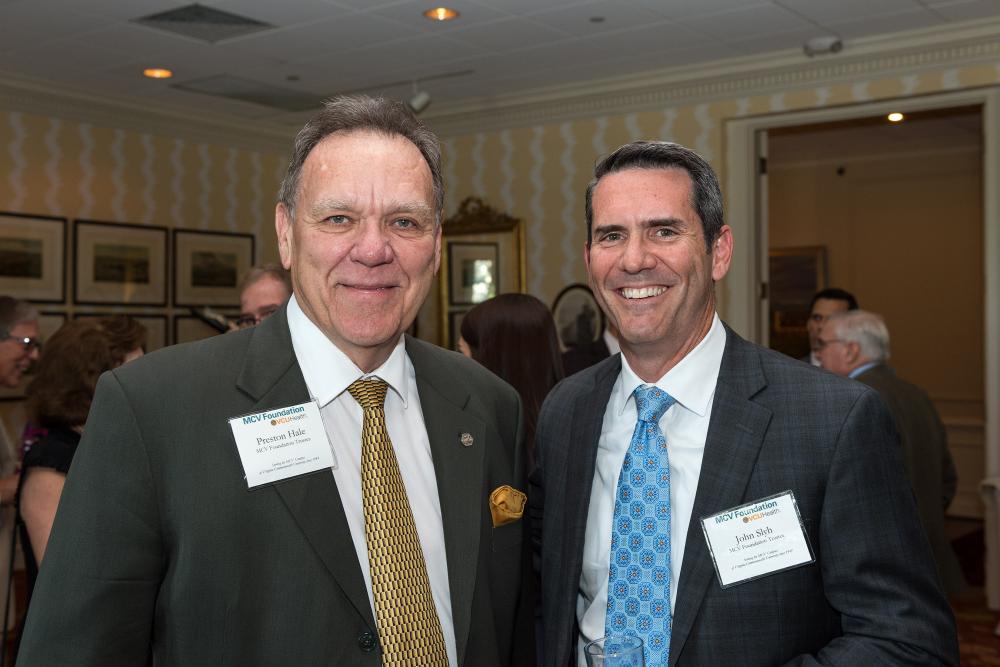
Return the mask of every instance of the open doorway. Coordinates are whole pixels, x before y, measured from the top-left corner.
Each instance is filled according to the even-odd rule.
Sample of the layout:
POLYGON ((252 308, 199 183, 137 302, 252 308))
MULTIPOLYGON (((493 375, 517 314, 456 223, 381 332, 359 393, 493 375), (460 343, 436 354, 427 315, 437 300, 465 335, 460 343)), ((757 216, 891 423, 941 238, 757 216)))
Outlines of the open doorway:
POLYGON ((983 255, 982 108, 976 105, 909 112, 899 122, 888 121, 886 114, 767 130, 766 211, 769 264, 769 345, 798 358, 809 353, 805 322, 813 290, 833 285, 856 294, 861 307, 884 316, 892 341, 891 364, 899 375, 927 390, 945 422, 961 482, 950 512, 954 516, 982 518, 978 484, 984 476, 984 259, 983 255))

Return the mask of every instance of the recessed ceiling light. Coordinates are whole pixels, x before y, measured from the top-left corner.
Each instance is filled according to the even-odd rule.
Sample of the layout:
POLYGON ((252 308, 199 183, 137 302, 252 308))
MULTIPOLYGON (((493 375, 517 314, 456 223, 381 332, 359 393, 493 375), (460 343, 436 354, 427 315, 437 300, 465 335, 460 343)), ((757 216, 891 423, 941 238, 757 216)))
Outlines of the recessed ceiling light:
POLYGON ((602 23, 607 19, 603 16, 593 16, 588 19, 592 23, 602 23))
POLYGON ((147 68, 143 70, 143 75, 146 77, 156 79, 165 79, 170 78, 174 75, 171 70, 163 68, 147 68))
POLYGON ((896 123, 900 122, 904 119, 904 115, 899 112, 893 112, 887 115, 887 119, 891 122, 896 123))
POLYGON ((460 15, 458 11, 450 8, 441 6, 442 7, 434 7, 423 12, 423 16, 429 19, 437 21, 448 21, 456 18, 460 15))

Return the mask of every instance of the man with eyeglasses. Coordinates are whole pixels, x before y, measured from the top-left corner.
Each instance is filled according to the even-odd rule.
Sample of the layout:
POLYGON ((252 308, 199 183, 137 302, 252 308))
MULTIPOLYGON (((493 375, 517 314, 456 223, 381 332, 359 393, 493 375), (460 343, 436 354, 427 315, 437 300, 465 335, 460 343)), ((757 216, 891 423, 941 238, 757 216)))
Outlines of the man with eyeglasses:
POLYGON ((33 361, 37 361, 40 351, 37 312, 29 303, 8 296, 0 296, 0 384, 13 389, 18 386, 25 372, 33 361))
POLYGON ((235 321, 235 328, 241 329, 255 326, 274 313, 288 300, 292 293, 291 274, 279 264, 269 263, 251 269, 243 279, 240 288, 240 314, 235 321))
POLYGON ((818 337, 821 329, 828 318, 835 313, 858 310, 858 302, 854 295, 845 290, 837 288, 827 288, 816 293, 811 302, 809 319, 807 321, 807 329, 811 352, 800 360, 815 366, 821 366, 818 351, 818 337))

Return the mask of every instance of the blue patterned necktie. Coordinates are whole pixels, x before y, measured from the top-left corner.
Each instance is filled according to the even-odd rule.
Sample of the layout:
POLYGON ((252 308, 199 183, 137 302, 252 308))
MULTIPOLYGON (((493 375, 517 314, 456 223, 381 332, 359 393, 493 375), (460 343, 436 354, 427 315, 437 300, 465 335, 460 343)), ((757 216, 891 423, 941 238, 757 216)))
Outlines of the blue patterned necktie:
POLYGON ((670 527, 671 523, 669 462, 666 440, 657 422, 675 401, 670 395, 654 386, 640 386, 634 391, 638 420, 618 478, 613 520, 605 635, 636 634, 644 641, 646 667, 666 666, 668 661, 671 627, 670 596, 670 527))

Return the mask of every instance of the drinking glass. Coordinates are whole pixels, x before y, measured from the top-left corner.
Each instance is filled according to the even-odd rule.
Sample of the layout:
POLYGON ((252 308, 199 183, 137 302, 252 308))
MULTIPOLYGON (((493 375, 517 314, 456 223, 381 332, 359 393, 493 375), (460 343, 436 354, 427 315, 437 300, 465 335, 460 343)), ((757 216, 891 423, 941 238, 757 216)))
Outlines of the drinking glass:
POLYGON ((587 643, 584 649, 587 667, 645 667, 642 638, 634 635, 609 635, 587 643))

